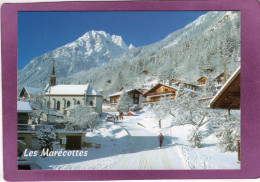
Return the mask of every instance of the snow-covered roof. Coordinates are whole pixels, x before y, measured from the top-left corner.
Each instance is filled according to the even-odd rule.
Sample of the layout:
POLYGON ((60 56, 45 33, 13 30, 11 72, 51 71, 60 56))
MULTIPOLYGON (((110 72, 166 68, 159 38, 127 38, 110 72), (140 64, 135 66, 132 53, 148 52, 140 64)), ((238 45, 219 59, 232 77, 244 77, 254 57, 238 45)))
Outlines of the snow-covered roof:
POLYGON ((179 87, 175 85, 171 85, 171 86, 166 84, 160 83, 159 84, 167 87, 172 88, 176 90, 180 89, 179 88, 179 87))
POLYGON ((226 82, 215 95, 211 100, 210 103, 211 106, 219 96, 220 98, 221 93, 226 89, 229 84, 230 86, 230 84, 236 76, 236 74, 237 76, 239 72, 240 74, 240 66, 239 66, 236 71, 232 74, 226 82))
POLYGON ((108 96, 108 97, 119 96, 124 92, 122 91, 126 91, 127 93, 132 91, 136 89, 133 89, 125 87, 124 90, 123 90, 119 92, 117 92, 113 94, 108 96))
MULTIPOLYGON (((40 107, 39 105, 34 104, 30 105, 33 106, 31 107, 39 111, 40 112, 42 112, 46 114, 48 113, 48 108, 43 106, 44 107, 40 107)), ((57 112, 51 108, 49 108, 49 115, 62 117, 63 115, 57 112)))
POLYGON ((43 91, 42 89, 38 88, 28 87, 24 86, 24 88, 27 92, 28 94, 33 95, 43 91))
MULTIPOLYGON (((171 86, 166 84, 160 83, 157 84, 157 85, 153 87, 144 94, 145 95, 149 92, 154 88, 158 86, 158 85, 162 85, 176 90, 179 90, 180 87, 175 85, 171 85, 171 86)), ((199 93, 195 91, 187 88, 184 88, 184 91, 188 92, 197 93, 199 93)))
POLYGON ((59 133, 59 134, 63 133, 68 134, 83 134, 87 132, 82 130, 72 131, 66 131, 63 129, 58 129, 54 131, 56 132, 54 133, 59 133))
MULTIPOLYGON (((51 87, 51 90, 50 95, 85 95, 86 92, 87 94, 88 95, 97 95, 102 96, 102 94, 101 94, 97 91, 91 87, 89 86, 91 85, 87 84, 85 85, 56 85, 51 87)), ((47 86, 46 89, 45 95, 48 95, 49 93, 49 86, 47 86)))
POLYGON ((33 111, 29 102, 21 101, 17 101, 17 112, 20 113, 29 113, 33 112, 33 111))

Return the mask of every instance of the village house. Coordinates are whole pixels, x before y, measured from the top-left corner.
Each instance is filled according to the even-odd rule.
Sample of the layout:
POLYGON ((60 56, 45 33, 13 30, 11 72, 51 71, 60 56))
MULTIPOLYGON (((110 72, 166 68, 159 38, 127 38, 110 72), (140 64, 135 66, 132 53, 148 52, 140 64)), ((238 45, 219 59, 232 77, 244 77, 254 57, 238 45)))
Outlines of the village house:
MULTIPOLYGON (((211 100, 210 103, 210 107, 212 107, 214 109, 226 109, 230 112, 231 109, 238 110, 240 110, 240 65, 237 69, 229 78, 216 94, 211 100)), ((237 136, 238 159, 238 162, 242 161, 241 160, 240 138, 240 137, 241 136, 237 136)))
POLYGON ((207 78, 203 76, 204 77, 200 77, 197 81, 199 86, 205 85, 206 83, 207 78))
POLYGON ((220 89, 223 84, 224 86, 224 84, 230 76, 231 75, 224 73, 226 72, 223 72, 217 76, 214 80, 215 84, 218 89, 220 89))
POLYGON ((77 105, 83 105, 90 106, 93 110, 93 111, 98 113, 100 116, 102 113, 102 107, 103 97, 100 93, 90 86, 90 84, 82 85, 56 85, 56 79, 54 65, 53 66, 52 73, 50 77, 50 84, 45 88, 45 92, 44 96, 45 100, 45 106, 48 107, 52 108, 58 112, 62 114, 66 115, 67 110, 70 106, 77 105))
POLYGON ((227 110, 234 109, 240 109, 240 66, 226 82, 212 99, 210 102, 210 106, 215 109, 229 109, 227 110))
POLYGON ((175 98, 177 93, 178 87, 176 86, 171 86, 160 83, 158 84, 149 90, 144 94, 145 99, 146 97, 146 102, 155 102, 160 101, 160 98, 163 97, 169 97, 173 99, 175 98))
MULTIPOLYGON (((32 117, 33 110, 29 102, 21 101, 17 101, 17 113, 18 117, 17 124, 17 133, 18 137, 17 140, 17 144, 18 156, 21 156, 25 149, 27 148, 33 150, 38 150, 39 148, 39 140, 37 136, 37 132, 42 128, 44 128, 44 124, 40 124, 36 123, 33 122, 32 117)), ((85 146, 85 135, 86 131, 79 130, 77 131, 66 131, 63 129, 57 129, 59 130, 55 130, 56 137, 56 141, 57 141, 55 146, 59 145, 59 148, 64 148, 67 150, 78 150, 83 149, 81 148, 85 146)))
MULTIPOLYGON (((174 85, 172 85, 172 86, 160 83, 157 84, 157 85, 153 87, 144 94, 144 96, 146 99, 145 103, 146 102, 158 102, 163 97, 168 97, 172 99, 174 99, 176 96, 179 89, 179 87, 174 85)), ((195 91, 185 88, 185 91, 190 92, 196 93, 195 92, 195 91)))
POLYGON ((213 69, 209 68, 207 68, 204 70, 208 73, 214 72, 213 71, 213 69))
POLYGON ((118 102, 120 97, 124 90, 125 92, 126 90, 126 94, 127 92, 133 100, 134 102, 134 104, 140 104, 140 98, 142 95, 140 91, 136 89, 126 88, 127 87, 123 87, 118 91, 120 92, 117 92, 108 96, 110 99, 111 106, 116 106, 116 105, 118 102))
POLYGON ((81 150, 84 146, 85 148, 85 139, 86 131, 79 130, 77 131, 69 131, 61 130, 57 130, 55 131, 56 137, 56 141, 60 142, 59 143, 59 147, 61 148, 65 148, 67 150, 81 150))
POLYGON ((36 128, 31 118, 31 113, 32 115, 33 111, 29 102, 21 101, 17 101, 17 134, 18 156, 22 154, 25 148, 36 149, 38 148, 38 141, 37 137, 36 128))
POLYGON ((169 82, 170 87, 172 85, 178 86, 182 83, 183 84, 185 88, 196 91, 198 88, 198 86, 190 83, 184 82, 180 80, 176 79, 171 79, 169 82))
POLYGON ((24 86, 21 91, 19 95, 20 98, 25 99, 32 99, 32 97, 36 97, 36 96, 41 94, 42 92, 43 94, 43 89, 30 87, 26 87, 24 86))
POLYGON ((58 119, 63 119, 64 115, 51 108, 48 109, 46 106, 42 106, 32 103, 31 102, 31 106, 36 116, 34 117, 34 121, 38 123, 40 123, 40 121, 47 121, 47 116, 49 120, 50 121, 56 121, 58 119))

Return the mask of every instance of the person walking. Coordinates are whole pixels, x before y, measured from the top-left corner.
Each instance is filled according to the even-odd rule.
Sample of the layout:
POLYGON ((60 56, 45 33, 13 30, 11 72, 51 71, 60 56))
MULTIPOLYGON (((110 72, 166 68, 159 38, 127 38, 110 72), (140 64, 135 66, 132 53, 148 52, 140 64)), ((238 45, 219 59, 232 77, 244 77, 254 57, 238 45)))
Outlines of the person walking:
POLYGON ((123 120, 124 113, 122 111, 121 114, 121 120, 123 120))
POLYGON ((163 143, 164 137, 161 132, 160 135, 158 137, 160 148, 161 148, 163 143))

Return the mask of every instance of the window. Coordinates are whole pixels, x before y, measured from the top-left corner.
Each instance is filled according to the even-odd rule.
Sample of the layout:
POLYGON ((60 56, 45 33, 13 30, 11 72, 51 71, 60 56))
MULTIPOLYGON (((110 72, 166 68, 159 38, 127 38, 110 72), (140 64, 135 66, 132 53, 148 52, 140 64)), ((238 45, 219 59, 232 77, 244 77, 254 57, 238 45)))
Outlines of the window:
POLYGON ((67 108, 70 107, 70 101, 68 101, 67 104, 67 108))
POLYGON ((60 101, 58 101, 57 104, 57 110, 60 110, 60 101))
POLYGON ((47 107, 50 107, 50 103, 51 102, 47 101, 47 107))
POLYGON ((77 105, 80 105, 80 101, 77 101, 77 105))
POLYGON ((168 89, 165 89, 165 92, 168 92, 168 89))
POLYGON ((93 101, 90 101, 90 106, 93 106, 93 101))
POLYGON ((138 97, 138 94, 135 94, 135 97, 138 97))

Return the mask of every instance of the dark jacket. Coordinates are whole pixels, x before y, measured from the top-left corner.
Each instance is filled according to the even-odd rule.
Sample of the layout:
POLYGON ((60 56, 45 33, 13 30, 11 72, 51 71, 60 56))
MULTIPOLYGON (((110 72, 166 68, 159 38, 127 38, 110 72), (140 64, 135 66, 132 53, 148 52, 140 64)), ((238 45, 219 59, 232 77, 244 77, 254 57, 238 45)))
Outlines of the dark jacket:
POLYGON ((164 140, 164 136, 163 135, 159 135, 158 138, 159 141, 163 141, 164 140))

